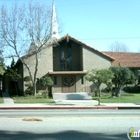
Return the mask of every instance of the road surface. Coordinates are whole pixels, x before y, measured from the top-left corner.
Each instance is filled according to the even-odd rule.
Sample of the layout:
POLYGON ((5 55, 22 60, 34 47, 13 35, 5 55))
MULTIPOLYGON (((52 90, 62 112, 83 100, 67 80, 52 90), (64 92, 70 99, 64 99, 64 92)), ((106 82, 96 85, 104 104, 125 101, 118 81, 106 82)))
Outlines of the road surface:
POLYGON ((0 113, 0 140, 56 140, 128 140, 127 135, 127 133, 130 127, 134 127, 136 131, 140 129, 140 111, 138 110, 1 110, 0 113), (37 118, 43 120, 41 121, 25 121, 21 120, 24 118, 37 118))

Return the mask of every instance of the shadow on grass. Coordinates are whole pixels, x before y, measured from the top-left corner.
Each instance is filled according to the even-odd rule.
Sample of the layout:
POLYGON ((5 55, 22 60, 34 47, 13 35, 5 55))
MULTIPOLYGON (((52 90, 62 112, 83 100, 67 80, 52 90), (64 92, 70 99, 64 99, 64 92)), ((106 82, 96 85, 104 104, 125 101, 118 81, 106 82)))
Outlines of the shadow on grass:
POLYGON ((65 131, 54 133, 47 133, 47 131, 44 135, 44 133, 40 134, 28 132, 18 131, 8 131, 0 130, 0 139, 3 140, 128 140, 127 135, 123 133, 121 134, 109 135, 101 133, 87 133, 79 131, 65 131))

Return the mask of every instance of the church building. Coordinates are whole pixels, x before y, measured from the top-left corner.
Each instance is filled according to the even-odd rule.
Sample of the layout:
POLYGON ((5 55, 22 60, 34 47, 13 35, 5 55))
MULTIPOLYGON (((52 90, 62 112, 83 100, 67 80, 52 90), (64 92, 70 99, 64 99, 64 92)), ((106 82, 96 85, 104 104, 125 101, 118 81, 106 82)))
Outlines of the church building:
MULTIPOLYGON (((79 93, 84 92, 82 93, 89 92, 92 88, 92 84, 85 80, 84 76, 85 76, 88 70, 94 69, 98 69, 109 68, 114 60, 112 57, 93 48, 80 41, 69 35, 68 34, 62 37, 59 36, 57 21, 55 9, 55 7, 53 3, 52 13, 52 17, 51 40, 55 39, 54 40, 58 43, 53 44, 53 43, 41 50, 38 55, 40 56, 39 60, 37 78, 39 79, 43 76, 47 74, 51 77, 54 83, 54 84, 51 88, 51 90, 52 94, 57 93, 79 93)), ((29 54, 26 55, 26 59, 31 69, 31 71, 34 71, 35 60, 35 56, 34 53, 30 53, 34 49, 32 44, 30 47, 30 52, 29 54)), ((22 77, 29 76, 27 69, 22 65, 24 64, 20 64, 20 71, 22 75, 22 77)), ((23 91, 25 90, 24 82, 22 79, 20 82, 20 90, 23 91)))

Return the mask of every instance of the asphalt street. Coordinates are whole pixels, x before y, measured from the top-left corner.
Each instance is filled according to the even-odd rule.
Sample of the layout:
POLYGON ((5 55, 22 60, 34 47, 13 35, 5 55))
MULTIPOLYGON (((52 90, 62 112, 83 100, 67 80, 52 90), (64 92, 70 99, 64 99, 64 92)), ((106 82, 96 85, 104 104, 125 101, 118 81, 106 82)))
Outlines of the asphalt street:
POLYGON ((0 140, 56 140, 128 140, 127 133, 128 132, 130 127, 134 127, 136 131, 140 129, 140 114, 139 110, 27 110, 29 111, 23 110, 1 110, 0 113, 0 140), (42 119, 42 121, 24 121, 21 119, 25 118, 29 118, 32 117, 42 119))
POLYGON ((65 110, 67 109, 63 110, 62 108, 62 110, 58 109, 60 110, 56 110, 52 109, 54 110, 0 110, 0 117, 11 117, 15 118, 22 117, 65 117, 63 116, 68 117, 70 117, 75 116, 75 117, 79 116, 88 117, 105 117, 103 116, 111 117, 115 117, 119 116, 122 117, 140 117, 140 111, 138 110, 127 110, 129 109, 125 110, 102 110, 82 109, 84 110, 80 109, 73 109, 65 110))

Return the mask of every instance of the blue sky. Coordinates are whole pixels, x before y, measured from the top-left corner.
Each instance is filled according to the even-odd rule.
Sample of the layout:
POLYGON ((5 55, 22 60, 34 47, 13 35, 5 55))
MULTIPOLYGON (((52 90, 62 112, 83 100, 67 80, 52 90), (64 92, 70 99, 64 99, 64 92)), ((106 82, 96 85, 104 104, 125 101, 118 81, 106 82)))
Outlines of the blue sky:
MULTIPOLYGON (((110 45, 116 41, 126 44, 129 49, 129 51, 134 52, 140 52, 140 0, 55 0, 55 2, 57 13, 60 23, 62 23, 62 31, 60 35, 61 37, 67 34, 68 34, 81 41, 101 51, 109 51, 110 49, 110 45)), ((15 1, 20 4, 29 2, 29 0, 19 0, 6 0, 1 0, 0 3, 1 4, 3 3, 9 6, 15 1)), ((51 0, 40 0, 39 2, 46 4, 51 6, 52 2, 51 0)), ((34 2, 37 0, 31 0, 34 2)))

